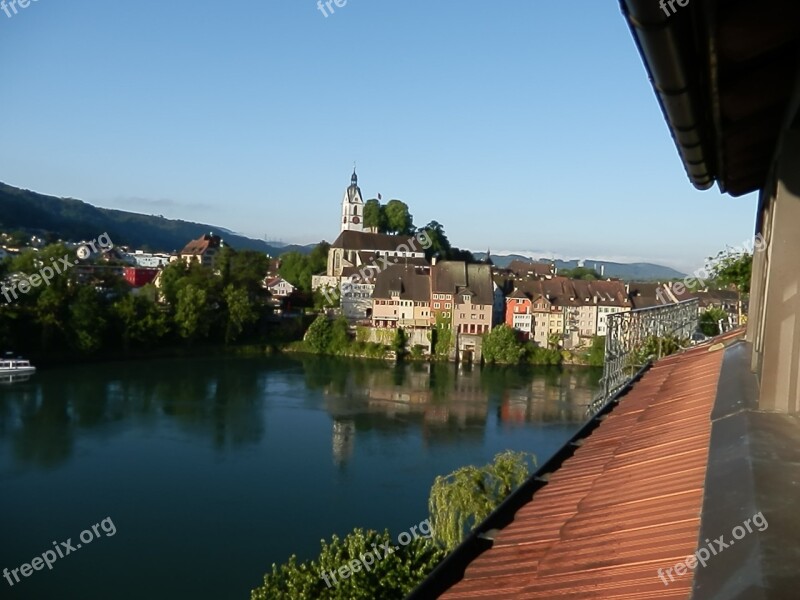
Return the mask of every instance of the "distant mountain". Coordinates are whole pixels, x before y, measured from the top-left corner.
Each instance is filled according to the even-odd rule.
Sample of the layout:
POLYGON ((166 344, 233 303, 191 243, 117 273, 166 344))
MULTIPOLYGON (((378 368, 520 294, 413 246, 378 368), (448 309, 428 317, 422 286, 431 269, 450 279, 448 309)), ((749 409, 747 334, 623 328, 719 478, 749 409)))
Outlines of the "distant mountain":
POLYGON ((163 218, 116 210, 95 207, 79 200, 48 196, 0 183, 0 229, 10 232, 21 230, 36 232, 42 236, 51 235, 64 240, 91 240, 106 232, 115 244, 154 251, 172 252, 181 250, 189 241, 209 232, 219 234, 232 248, 257 250, 275 256, 294 250, 306 253, 314 246, 278 246, 232 233, 228 230, 218 226, 163 218))
MULTIPOLYGON (((606 277, 617 278, 628 281, 665 281, 678 278, 683 279, 686 275, 672 268, 660 265, 648 263, 632 263, 628 264, 589 259, 582 261, 584 267, 596 269, 599 273, 604 266, 603 273, 606 277)), ((494 264, 500 267, 506 267, 511 261, 516 260, 542 262, 553 262, 558 270, 567 269, 573 269, 579 266, 579 260, 564 261, 560 260, 552 261, 546 258, 532 259, 526 256, 516 255, 498 255, 492 254, 491 257, 494 264)), ((487 253, 480 252, 474 254, 475 258, 484 259, 487 253)))

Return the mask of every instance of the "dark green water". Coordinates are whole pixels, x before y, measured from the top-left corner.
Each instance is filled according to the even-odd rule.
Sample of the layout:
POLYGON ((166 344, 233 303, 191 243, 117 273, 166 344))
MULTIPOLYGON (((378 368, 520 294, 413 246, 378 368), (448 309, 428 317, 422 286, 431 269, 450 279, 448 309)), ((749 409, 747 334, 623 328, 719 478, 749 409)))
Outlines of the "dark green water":
POLYGON ((272 562, 282 562, 293 552, 304 558, 317 554, 320 539, 359 526, 399 533, 427 518, 427 495, 434 477, 464 465, 486 463, 499 451, 511 449, 535 452, 542 463, 579 428, 600 374, 593 370, 479 369, 460 371, 453 365, 408 365, 401 367, 358 361, 347 362, 311 357, 305 358, 165 360, 41 370, 29 382, 0 385, 0 568, 15 569, 71 537, 75 551, 12 586, 0 578, 0 598, 45 600, 65 598, 87 600, 179 599, 246 600, 272 562), (111 537, 100 527, 93 541, 77 549, 79 533, 109 517, 117 532, 111 537))

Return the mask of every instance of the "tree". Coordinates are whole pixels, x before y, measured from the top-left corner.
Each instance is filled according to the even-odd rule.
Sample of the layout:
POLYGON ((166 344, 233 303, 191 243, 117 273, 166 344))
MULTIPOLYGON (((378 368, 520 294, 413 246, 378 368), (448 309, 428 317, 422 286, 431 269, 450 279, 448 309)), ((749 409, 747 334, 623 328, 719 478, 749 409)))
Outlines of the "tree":
POLYGON ((741 294, 749 293, 752 274, 752 268, 753 254, 745 251, 737 252, 724 251, 717 254, 717 256, 709 259, 710 273, 712 282, 719 287, 724 288, 733 287, 741 294))
POLYGON ((252 250, 237 251, 226 245, 215 258, 214 267, 221 274, 223 288, 230 284, 243 288, 252 296, 260 294, 263 288, 262 284, 269 270, 270 264, 268 256, 264 253, 252 250))
POLYGON ((294 250, 281 256, 279 274, 286 280, 305 292, 311 292, 312 276, 325 271, 327 266, 327 259, 330 246, 327 242, 320 242, 307 256, 294 250))
POLYGON ((445 233, 443 225, 434 220, 427 224, 423 229, 431 241, 430 247, 426 249, 425 254, 428 259, 436 255, 443 259, 448 259, 452 251, 451 245, 445 233))
POLYGON ((70 320, 71 339, 75 348, 81 352, 87 354, 94 353, 102 347, 107 325, 106 308, 99 294, 93 287, 81 286, 78 290, 69 308, 70 320))
POLYGON ((209 329, 207 300, 208 296, 206 291, 191 283, 180 289, 177 293, 177 302, 174 319, 179 333, 184 339, 192 340, 207 334, 209 329))
POLYGON ((368 199, 364 206, 364 227, 375 228, 377 232, 384 233, 386 228, 386 218, 384 209, 379 200, 375 199, 368 199))
POLYGON ((350 345, 351 341, 349 333, 349 326, 345 317, 340 316, 332 323, 331 328, 329 345, 327 351, 332 354, 342 354, 346 353, 350 345))
POLYGON ((225 342, 226 344, 236 341, 246 325, 255 322, 258 318, 258 314, 249 298, 246 287, 236 287, 230 283, 223 292, 223 296, 227 310, 227 314, 225 334, 225 342))
POLYGON ((603 278, 601 274, 595 270, 584 267, 577 267, 573 269, 562 269, 559 274, 564 277, 580 280, 586 280, 591 281, 598 280, 602 280, 603 278))
POLYGON ((536 456, 527 453, 507 451, 496 455, 493 462, 482 467, 471 466, 463 467, 444 477, 440 476, 436 478, 430 492, 429 503, 430 518, 434 539, 440 546, 449 551, 455 548, 471 530, 479 524, 501 504, 505 498, 525 481, 530 473, 530 466, 536 466, 536 456))
POLYGON ((414 232, 413 218, 409 211, 408 206, 403 202, 399 200, 391 200, 385 205, 386 227, 389 232, 402 235, 410 235, 414 232))
POLYGON ((304 340, 310 350, 319 353, 327 353, 330 346, 333 334, 331 323, 326 316, 320 314, 309 327, 305 335, 304 340))
POLYGON ((154 301, 145 294, 129 294, 123 297, 112 306, 112 314, 120 327, 124 348, 128 349, 132 347, 150 347, 163 338, 168 333, 169 328, 165 314, 154 301))
POLYGON ((507 325, 503 324, 495 328, 491 331, 483 336, 482 352, 484 360, 490 364, 494 363, 505 364, 519 364, 525 354, 525 348, 523 343, 519 341, 518 336, 516 331, 507 325))

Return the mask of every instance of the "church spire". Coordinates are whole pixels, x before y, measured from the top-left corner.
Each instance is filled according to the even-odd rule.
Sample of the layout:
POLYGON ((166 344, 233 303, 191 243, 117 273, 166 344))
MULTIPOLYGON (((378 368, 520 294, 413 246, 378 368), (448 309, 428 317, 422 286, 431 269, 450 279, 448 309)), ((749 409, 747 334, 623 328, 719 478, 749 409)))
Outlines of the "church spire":
POLYGON ((351 185, 357 186, 358 182, 358 179, 356 171, 356 166, 354 162, 354 168, 353 173, 351 179, 351 185))

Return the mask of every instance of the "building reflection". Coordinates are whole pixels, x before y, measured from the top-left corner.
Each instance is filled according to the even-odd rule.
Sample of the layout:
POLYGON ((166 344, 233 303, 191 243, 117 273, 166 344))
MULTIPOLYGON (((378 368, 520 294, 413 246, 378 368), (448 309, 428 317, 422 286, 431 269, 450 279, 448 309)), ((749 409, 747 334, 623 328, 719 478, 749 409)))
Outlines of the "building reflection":
POLYGON ((566 370, 559 369, 535 370, 460 368, 450 364, 432 364, 424 363, 377 368, 340 370, 322 387, 326 409, 333 418, 333 441, 334 463, 344 465, 352 455, 356 433, 378 430, 385 436, 417 433, 425 445, 446 444, 483 437, 490 424, 490 414, 496 414, 496 422, 502 425, 518 425, 534 423, 579 423, 585 420, 586 407, 591 401, 597 386, 597 372, 578 369, 566 370))

